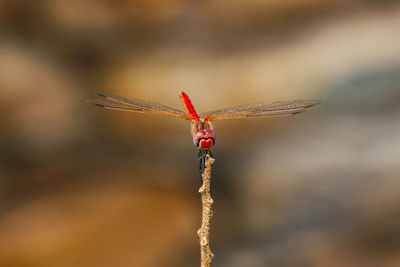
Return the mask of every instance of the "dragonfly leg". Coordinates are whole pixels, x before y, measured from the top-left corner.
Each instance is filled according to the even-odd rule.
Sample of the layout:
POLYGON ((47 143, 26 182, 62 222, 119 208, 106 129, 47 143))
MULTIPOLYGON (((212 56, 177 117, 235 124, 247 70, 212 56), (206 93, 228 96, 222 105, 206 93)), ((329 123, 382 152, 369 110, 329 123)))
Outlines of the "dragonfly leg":
POLYGON ((199 172, 201 180, 201 183, 203 183, 202 176, 202 174, 204 170, 205 166, 205 162, 206 152, 205 152, 201 150, 200 149, 198 154, 199 164, 199 172))
MULTIPOLYGON (((211 150, 208 151, 204 151, 203 154, 204 155, 203 158, 203 162, 202 166, 203 166, 202 172, 204 171, 205 167, 206 159, 208 155, 209 157, 213 158, 213 154, 212 154, 211 150)), ((201 181, 203 184, 202 176, 201 174, 201 181)), ((211 188, 210 191, 211 192, 212 192, 211 188)))
POLYGON ((212 152, 210 151, 205 151, 199 150, 198 156, 199 162, 199 170, 201 181, 203 184, 202 175, 205 168, 206 158, 207 156, 212 157, 213 157, 212 152))

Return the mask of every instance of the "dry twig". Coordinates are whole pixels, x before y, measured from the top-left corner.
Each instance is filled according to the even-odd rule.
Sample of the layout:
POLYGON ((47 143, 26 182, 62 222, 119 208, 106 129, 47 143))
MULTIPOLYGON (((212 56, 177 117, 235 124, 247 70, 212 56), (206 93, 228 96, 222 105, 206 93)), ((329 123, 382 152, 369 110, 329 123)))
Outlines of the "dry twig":
POLYGON ((210 267, 211 263, 214 256, 210 249, 209 244, 209 235, 211 219, 213 215, 212 205, 214 200, 211 197, 210 189, 211 175, 211 167, 215 160, 208 155, 206 157, 205 168, 202 175, 203 183, 199 190, 200 195, 201 193, 202 207, 202 221, 201 228, 197 231, 198 237, 199 235, 201 258, 201 267, 210 267))

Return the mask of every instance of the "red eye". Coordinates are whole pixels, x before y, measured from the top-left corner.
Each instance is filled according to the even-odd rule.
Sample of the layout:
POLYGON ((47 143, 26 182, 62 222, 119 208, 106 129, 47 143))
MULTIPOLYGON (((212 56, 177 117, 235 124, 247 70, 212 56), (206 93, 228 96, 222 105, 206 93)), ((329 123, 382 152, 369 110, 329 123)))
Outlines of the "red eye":
POLYGON ((211 150, 211 149, 213 145, 213 140, 211 139, 201 139, 199 143, 199 148, 204 151, 211 150))

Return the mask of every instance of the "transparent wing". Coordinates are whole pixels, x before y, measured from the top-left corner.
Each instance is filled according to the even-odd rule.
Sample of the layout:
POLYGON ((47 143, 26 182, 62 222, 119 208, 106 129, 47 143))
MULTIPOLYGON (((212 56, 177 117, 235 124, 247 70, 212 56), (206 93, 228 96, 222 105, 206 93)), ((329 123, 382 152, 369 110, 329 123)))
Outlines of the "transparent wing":
POLYGON ((104 108, 136 112, 145 113, 153 113, 165 115, 182 118, 188 119, 189 117, 183 111, 166 106, 158 103, 142 100, 135 99, 131 99, 106 93, 98 92, 93 92, 96 94, 102 97, 102 98, 89 99, 85 101, 87 102, 104 108))
POLYGON ((224 109, 207 112, 201 114, 202 117, 207 117, 211 120, 231 119, 238 118, 255 118, 269 116, 280 115, 295 114, 300 113, 305 111, 305 109, 311 107, 320 103, 320 100, 296 100, 292 101, 286 101, 266 102, 256 103, 238 106, 228 108, 224 109))

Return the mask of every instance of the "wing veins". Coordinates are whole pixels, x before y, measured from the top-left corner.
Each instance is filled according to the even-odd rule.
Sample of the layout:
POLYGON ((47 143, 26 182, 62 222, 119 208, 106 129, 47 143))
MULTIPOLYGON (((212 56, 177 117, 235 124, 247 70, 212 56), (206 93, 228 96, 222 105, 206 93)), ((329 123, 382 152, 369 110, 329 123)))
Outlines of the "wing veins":
POLYGON ((141 108, 151 110, 155 110, 169 112, 178 114, 182 115, 186 115, 185 112, 159 103, 143 100, 135 99, 131 99, 111 94, 107 93, 99 92, 95 92, 95 94, 96 94, 110 100, 126 104, 127 105, 132 105, 141 108))
POLYGON ((147 101, 135 99, 129 99, 122 97, 106 93, 98 92, 94 93, 104 98, 88 99, 86 102, 108 109, 121 110, 125 111, 140 112, 140 113, 149 112, 176 117, 185 118, 185 120, 187 116, 184 112, 158 103, 147 101))
POLYGON ((254 118, 258 117, 278 115, 295 114, 306 111, 305 109, 321 103, 317 100, 295 100, 293 101, 285 101, 265 102, 250 104, 222 109, 204 113, 201 115, 208 117, 213 120, 223 119, 244 118, 254 118))

